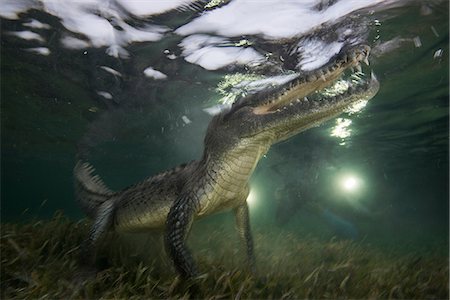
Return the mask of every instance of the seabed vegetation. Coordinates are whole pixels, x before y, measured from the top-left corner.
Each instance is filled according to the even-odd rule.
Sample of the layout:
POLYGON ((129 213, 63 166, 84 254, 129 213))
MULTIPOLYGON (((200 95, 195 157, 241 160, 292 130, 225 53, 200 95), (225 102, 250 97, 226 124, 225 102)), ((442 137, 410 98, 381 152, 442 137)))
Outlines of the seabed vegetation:
POLYGON ((371 248, 369 244, 335 239, 326 242, 310 237, 300 237, 290 233, 280 234, 261 232, 254 228, 255 251, 257 262, 257 274, 252 274, 245 268, 245 258, 236 234, 219 226, 213 230, 194 227, 189 241, 200 270, 207 273, 187 282, 181 282, 177 277, 163 250, 161 233, 141 235, 120 236, 114 232, 108 235, 97 252, 97 273, 81 281, 79 274, 83 274, 77 261, 80 244, 87 234, 89 222, 85 220, 75 222, 68 219, 61 213, 57 213, 52 220, 23 224, 4 223, 1 227, 1 299, 149 299, 153 298, 250 299, 346 299, 350 298, 395 299, 449 299, 449 276, 448 257, 431 253, 424 254, 391 254, 371 248))

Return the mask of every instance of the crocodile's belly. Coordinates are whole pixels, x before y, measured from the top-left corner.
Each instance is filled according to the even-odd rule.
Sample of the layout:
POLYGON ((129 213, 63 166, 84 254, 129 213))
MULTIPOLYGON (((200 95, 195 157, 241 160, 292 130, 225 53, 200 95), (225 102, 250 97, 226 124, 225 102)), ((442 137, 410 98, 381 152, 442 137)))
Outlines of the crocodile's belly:
POLYGON ((260 156, 263 152, 258 146, 254 146, 257 150, 239 154, 231 153, 225 156, 216 169, 210 170, 207 177, 209 180, 205 187, 205 194, 201 199, 199 216, 209 215, 217 212, 236 207, 244 202, 248 193, 248 181, 258 161, 260 156))
POLYGON ((166 219, 172 204, 176 198, 169 195, 164 196, 150 195, 130 195, 119 202, 115 214, 115 229, 120 232, 141 232, 156 229, 162 229, 165 225, 166 219))

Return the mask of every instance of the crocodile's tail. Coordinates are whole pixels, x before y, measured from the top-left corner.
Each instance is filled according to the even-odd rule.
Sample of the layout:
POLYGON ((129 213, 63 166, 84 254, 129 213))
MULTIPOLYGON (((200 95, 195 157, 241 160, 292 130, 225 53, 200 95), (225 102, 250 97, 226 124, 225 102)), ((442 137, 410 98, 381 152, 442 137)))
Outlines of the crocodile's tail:
POLYGON ((74 168, 75 190, 75 194, 77 201, 85 214, 94 219, 97 217, 99 208, 106 202, 113 202, 114 194, 104 183, 98 175, 94 175, 95 169, 87 162, 78 161, 74 168))
POLYGON ((113 225, 113 221, 117 195, 105 185, 98 175, 94 175, 94 168, 88 163, 79 160, 74 168, 75 190, 76 198, 82 209, 93 221, 89 234, 81 246, 80 259, 80 263, 85 266, 93 266, 95 258, 95 247, 100 237, 113 225))

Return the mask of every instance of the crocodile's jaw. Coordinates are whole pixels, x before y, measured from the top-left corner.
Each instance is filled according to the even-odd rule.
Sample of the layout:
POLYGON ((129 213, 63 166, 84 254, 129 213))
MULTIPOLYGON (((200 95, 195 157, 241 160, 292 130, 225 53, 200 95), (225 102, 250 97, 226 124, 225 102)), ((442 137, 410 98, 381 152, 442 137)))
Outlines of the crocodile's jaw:
POLYGON ((232 131, 241 138, 265 139, 269 136, 273 138, 272 143, 285 139, 304 130, 323 122, 338 115, 357 102, 370 100, 378 91, 379 83, 373 74, 368 75, 358 72, 359 76, 353 75, 348 80, 340 79, 345 73, 351 70, 361 70, 361 62, 368 64, 369 47, 365 45, 358 45, 340 53, 328 64, 319 69, 298 77, 287 83, 259 94, 251 95, 238 101, 224 117, 229 127, 238 127, 232 131))
POLYGON ((264 115, 266 130, 272 131, 275 137, 274 142, 284 140, 300 132, 320 124, 339 115, 351 107, 361 102, 366 102, 374 97, 377 93, 379 89, 379 83, 373 72, 368 80, 345 91, 344 93, 319 99, 313 100, 306 98, 300 99, 291 105, 287 105, 273 113, 264 115))

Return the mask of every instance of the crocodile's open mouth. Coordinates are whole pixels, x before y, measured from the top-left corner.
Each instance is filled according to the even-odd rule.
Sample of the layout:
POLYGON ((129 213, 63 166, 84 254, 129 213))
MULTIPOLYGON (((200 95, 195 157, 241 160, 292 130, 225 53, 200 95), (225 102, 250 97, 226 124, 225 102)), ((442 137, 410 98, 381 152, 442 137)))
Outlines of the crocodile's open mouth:
POLYGON ((259 115, 272 114, 293 108, 302 110, 306 112, 318 108, 335 106, 341 103, 348 105, 360 98, 368 98, 374 94, 378 88, 378 83, 372 72, 371 73, 365 65, 363 69, 362 63, 369 65, 368 58, 371 47, 364 45, 359 45, 340 53, 332 62, 316 70, 300 76, 278 88, 274 93, 260 104, 253 108, 253 113, 259 115))

